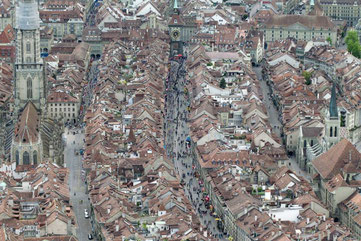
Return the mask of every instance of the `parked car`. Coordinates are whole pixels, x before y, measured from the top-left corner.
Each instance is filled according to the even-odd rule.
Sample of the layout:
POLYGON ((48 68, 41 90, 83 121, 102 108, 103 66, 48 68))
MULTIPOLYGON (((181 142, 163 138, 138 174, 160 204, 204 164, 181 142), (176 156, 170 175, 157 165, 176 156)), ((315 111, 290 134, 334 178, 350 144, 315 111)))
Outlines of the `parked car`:
POLYGON ((93 239, 93 236, 90 232, 88 235, 88 239, 91 240, 93 239))
POLYGON ((86 208, 84 212, 84 217, 87 218, 89 218, 89 214, 86 208))

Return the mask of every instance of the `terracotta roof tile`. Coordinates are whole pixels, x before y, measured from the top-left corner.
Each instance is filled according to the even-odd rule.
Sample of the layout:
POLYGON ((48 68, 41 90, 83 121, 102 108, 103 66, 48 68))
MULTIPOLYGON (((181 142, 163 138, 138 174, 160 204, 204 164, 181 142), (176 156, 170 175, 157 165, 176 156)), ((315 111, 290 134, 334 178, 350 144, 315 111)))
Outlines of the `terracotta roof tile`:
POLYGON ((340 142, 333 146, 325 153, 324 153, 312 161, 312 163, 317 172, 321 175, 322 178, 327 179, 331 179, 335 175, 341 172, 342 168, 346 167, 350 168, 348 164, 352 164, 355 168, 353 171, 358 168, 358 164, 361 158, 361 155, 355 147, 346 139, 342 139, 340 142))
POLYGON ((28 102, 25 107, 22 113, 21 114, 20 119, 15 129, 15 141, 18 142, 28 143, 32 142, 33 143, 38 141, 39 127, 39 119, 38 114, 36 108, 32 102, 28 102))

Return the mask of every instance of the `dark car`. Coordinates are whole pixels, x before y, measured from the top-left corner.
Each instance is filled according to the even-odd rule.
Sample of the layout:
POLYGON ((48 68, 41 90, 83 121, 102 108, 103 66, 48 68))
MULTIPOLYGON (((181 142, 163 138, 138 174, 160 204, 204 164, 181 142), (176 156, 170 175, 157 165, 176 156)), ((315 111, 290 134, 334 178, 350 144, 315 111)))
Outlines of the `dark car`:
POLYGON ((88 235, 88 239, 91 240, 93 239, 93 236, 90 232, 88 235))

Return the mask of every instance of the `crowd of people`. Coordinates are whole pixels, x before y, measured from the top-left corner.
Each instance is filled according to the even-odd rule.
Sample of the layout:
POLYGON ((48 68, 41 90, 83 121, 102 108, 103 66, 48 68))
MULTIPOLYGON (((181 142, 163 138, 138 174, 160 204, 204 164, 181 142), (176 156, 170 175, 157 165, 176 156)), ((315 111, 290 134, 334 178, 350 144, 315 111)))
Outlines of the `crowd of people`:
POLYGON ((184 185, 186 194, 188 198, 197 212, 203 225, 206 227, 210 237, 218 238, 217 240, 223 239, 223 233, 218 228, 218 224, 213 215, 213 208, 207 195, 204 191, 203 183, 199 179, 193 161, 192 148, 193 148, 191 140, 189 136, 189 129, 187 124, 190 107, 189 94, 186 87, 188 83, 185 77, 185 69, 186 57, 171 60, 169 77, 165 82, 165 100, 164 123, 165 148, 168 156, 172 159, 176 170, 181 178, 181 184, 184 185))

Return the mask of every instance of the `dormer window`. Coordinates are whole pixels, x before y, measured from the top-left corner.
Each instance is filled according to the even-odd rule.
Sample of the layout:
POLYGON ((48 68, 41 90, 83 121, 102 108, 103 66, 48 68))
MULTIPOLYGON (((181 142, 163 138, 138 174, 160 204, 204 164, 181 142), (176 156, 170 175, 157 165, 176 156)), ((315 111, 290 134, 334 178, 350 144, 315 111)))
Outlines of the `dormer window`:
POLYGON ((177 24, 177 19, 174 19, 174 23, 177 24))

